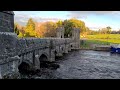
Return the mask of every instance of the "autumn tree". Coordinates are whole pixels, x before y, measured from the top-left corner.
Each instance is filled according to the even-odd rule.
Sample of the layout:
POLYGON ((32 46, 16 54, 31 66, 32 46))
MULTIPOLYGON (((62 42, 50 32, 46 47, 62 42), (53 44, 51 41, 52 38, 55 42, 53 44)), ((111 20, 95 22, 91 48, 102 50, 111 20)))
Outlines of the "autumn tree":
POLYGON ((56 32, 57 24, 53 22, 52 22, 48 21, 50 22, 38 23, 36 25, 36 37, 41 37, 39 38, 48 37, 56 37, 56 32))
POLYGON ((36 23, 36 31, 35 29, 36 33, 36 37, 41 38, 45 37, 46 27, 45 28, 45 23, 36 23))
POLYGON ((25 36, 28 37, 35 37, 35 23, 32 18, 30 18, 27 23, 26 25, 25 32, 26 33, 25 36))
POLYGON ((73 27, 78 28, 80 28, 80 32, 82 33, 86 31, 86 27, 84 22, 80 20, 73 18, 68 21, 72 22, 73 26, 73 27))
POLYGON ((46 21, 45 26, 46 31, 45 29, 46 33, 45 31, 45 37, 55 37, 56 36, 56 32, 57 24, 53 22, 47 22, 46 21))
POLYGON ((24 37, 25 35, 25 27, 21 27, 19 30, 20 33, 19 33, 18 37, 24 37))
POLYGON ((63 25, 63 21, 59 20, 57 23, 56 21, 57 27, 62 27, 63 25))

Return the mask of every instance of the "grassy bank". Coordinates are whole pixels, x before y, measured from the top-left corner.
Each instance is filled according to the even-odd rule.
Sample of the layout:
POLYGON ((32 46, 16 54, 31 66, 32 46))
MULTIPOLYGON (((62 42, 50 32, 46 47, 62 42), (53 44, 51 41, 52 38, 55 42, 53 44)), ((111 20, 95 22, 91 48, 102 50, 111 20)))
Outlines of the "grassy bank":
POLYGON ((105 45, 116 44, 120 44, 120 34, 99 34, 97 35, 87 35, 86 37, 82 38, 81 39, 81 45, 80 43, 81 46, 79 47, 86 49, 90 49, 94 44, 99 45, 105 45))
POLYGON ((92 49, 93 45, 110 45, 110 43, 105 41, 93 40, 80 40, 80 45, 81 49, 92 49))
POLYGON ((98 42, 101 41, 111 43, 113 43, 120 44, 120 34, 98 34, 96 35, 87 35, 85 38, 88 40, 94 40, 92 41, 97 40, 98 42))

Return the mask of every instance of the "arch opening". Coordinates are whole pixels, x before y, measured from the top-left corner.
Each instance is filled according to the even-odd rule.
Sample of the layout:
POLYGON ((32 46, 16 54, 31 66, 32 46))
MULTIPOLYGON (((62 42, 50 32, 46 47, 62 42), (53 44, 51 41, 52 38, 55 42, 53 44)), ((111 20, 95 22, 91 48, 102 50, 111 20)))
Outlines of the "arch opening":
MULTIPOLYGON (((48 57, 46 55, 42 54, 39 59, 40 61, 40 68, 44 68, 55 69, 59 68, 59 65, 54 62, 50 62, 48 61, 48 57)), ((57 53, 57 52, 56 51, 56 53, 57 53)))
POLYGON ((55 53, 55 57, 57 53, 56 49, 54 53, 55 53))
POLYGON ((60 48, 63 50, 61 51, 64 51, 64 47, 60 48))
POLYGON ((19 72, 22 74, 29 74, 30 69, 30 65, 28 63, 24 62, 22 62, 18 67, 19 72))
POLYGON ((46 55, 44 54, 42 54, 39 59, 40 61, 40 68, 47 68, 48 66, 48 59, 46 55))
POLYGON ((46 55, 44 54, 42 54, 39 59, 41 61, 47 61, 48 59, 46 55))

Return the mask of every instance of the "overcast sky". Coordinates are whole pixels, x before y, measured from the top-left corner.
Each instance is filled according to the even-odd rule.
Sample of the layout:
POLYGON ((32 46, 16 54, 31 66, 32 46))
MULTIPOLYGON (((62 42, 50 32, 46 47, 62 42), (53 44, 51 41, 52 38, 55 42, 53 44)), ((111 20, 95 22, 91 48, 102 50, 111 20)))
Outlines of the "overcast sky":
POLYGON ((15 22, 16 22, 22 25, 26 25, 27 20, 31 17, 38 22, 48 21, 52 21, 63 20, 73 18, 73 17, 81 20, 85 22, 86 26, 90 28, 91 29, 96 29, 94 30, 101 28, 103 28, 109 26, 114 30, 119 30, 120 28, 120 11, 14 11, 15 15, 15 22))

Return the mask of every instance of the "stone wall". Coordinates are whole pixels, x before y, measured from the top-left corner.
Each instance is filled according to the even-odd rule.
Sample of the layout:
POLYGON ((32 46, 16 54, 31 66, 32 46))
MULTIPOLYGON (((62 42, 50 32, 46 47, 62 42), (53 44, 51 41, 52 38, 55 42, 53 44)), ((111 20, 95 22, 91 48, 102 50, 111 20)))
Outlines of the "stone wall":
POLYGON ((14 13, 12 12, 6 11, 2 11, 4 12, 0 12, 0 32, 14 32, 14 13))

